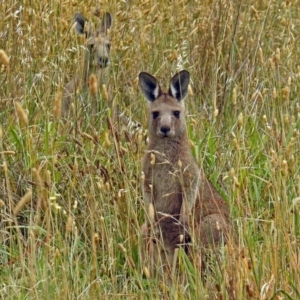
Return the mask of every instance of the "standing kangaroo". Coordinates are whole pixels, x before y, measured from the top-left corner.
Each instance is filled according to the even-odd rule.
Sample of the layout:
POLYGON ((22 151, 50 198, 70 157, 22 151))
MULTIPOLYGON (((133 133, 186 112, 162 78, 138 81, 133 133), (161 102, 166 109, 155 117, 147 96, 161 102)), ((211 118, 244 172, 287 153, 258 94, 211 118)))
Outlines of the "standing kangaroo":
POLYGON ((184 100, 188 92, 189 78, 189 72, 184 70, 174 75, 171 80, 168 92, 163 92, 156 78, 145 72, 139 73, 139 83, 142 93, 148 101, 149 123, 149 143, 143 161, 144 183, 143 190, 146 207, 149 207, 149 219, 142 227, 143 234, 147 235, 147 248, 149 249, 152 271, 161 267, 168 271, 172 270, 175 249, 182 245, 187 252, 191 241, 202 247, 214 246, 226 242, 230 228, 229 213, 229 208, 215 188, 208 180, 197 164, 191 153, 186 127, 184 100))
POLYGON ((73 79, 66 84, 62 105, 62 114, 64 118, 70 114, 70 107, 76 96, 82 89, 88 87, 90 74, 95 74, 97 78, 97 86, 106 83, 108 79, 109 67, 110 61, 109 57, 110 53, 110 41, 107 35, 107 30, 111 28, 112 22, 112 17, 110 13, 106 12, 103 17, 102 22, 97 27, 95 31, 91 31, 90 26, 85 30, 85 25, 87 22, 85 18, 82 14, 78 13, 75 15, 74 19, 76 23, 76 29, 77 33, 86 35, 87 39, 87 46, 84 55, 83 67, 73 79))

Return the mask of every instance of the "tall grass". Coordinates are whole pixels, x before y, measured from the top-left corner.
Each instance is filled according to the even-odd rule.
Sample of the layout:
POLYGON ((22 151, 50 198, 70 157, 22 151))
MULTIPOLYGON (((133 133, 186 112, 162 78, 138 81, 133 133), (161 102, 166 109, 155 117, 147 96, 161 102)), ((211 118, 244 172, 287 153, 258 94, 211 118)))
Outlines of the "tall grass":
POLYGON ((300 206, 299 138, 300 104, 299 62, 300 1, 263 0, 259 1, 226 0, 140 1, 25 1, 1 0, 0 45, 9 58, 8 65, 1 51, 0 94, 0 299, 261 299, 300 299, 300 206), (186 282, 176 277, 171 287, 162 279, 148 278, 141 260, 141 237, 139 228, 145 217, 140 185, 141 162, 147 134, 146 106, 137 86, 137 72, 146 71, 155 74, 165 85, 175 72, 185 68, 191 72, 193 94, 185 101, 188 108, 188 129, 194 155, 209 177, 223 194, 230 206, 238 241, 221 250, 222 261, 212 258, 210 270, 203 279, 183 253, 179 253, 180 268, 186 275, 186 282), (110 11, 115 19, 110 34, 112 42, 112 58, 109 86, 111 100, 107 102, 100 96, 101 110, 95 117, 84 110, 65 123, 53 113, 54 104, 64 85, 80 69, 84 41, 71 30, 73 13, 81 12, 96 23, 94 11, 98 2, 103 11, 110 11), (135 131, 129 125, 113 121, 114 106, 141 125, 143 130, 135 131))

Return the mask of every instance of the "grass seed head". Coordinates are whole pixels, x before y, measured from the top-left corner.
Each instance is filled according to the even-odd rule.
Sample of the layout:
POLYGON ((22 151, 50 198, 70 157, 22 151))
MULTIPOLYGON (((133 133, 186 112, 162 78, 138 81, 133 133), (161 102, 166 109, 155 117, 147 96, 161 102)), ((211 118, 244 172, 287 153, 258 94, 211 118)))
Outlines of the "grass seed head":
POLYGON ((141 179, 143 183, 145 180, 145 176, 144 172, 141 172, 141 179))
POLYGON ((98 243, 100 241, 100 237, 98 233, 95 233, 94 236, 94 243, 98 243))
POLYGON ((107 87, 104 83, 102 86, 102 94, 103 98, 107 103, 109 101, 109 97, 107 87))
POLYGON ((143 270, 143 272, 147 279, 151 278, 150 277, 150 272, 148 268, 148 267, 145 266, 143 270))
POLYGON ((262 64, 264 63, 263 52, 262 48, 260 47, 258 51, 258 53, 259 59, 262 64))
POLYGON ((231 168, 229 172, 229 175, 232 179, 235 175, 235 171, 234 168, 231 168))
POLYGON ((282 171, 284 176, 287 176, 288 174, 288 165, 287 160, 283 160, 282 163, 282 171))
POLYGON ((188 95, 192 97, 193 95, 194 97, 194 94, 191 86, 189 83, 188 88, 188 95))
POLYGON ((97 76, 95 74, 91 74, 89 78, 89 90, 91 94, 91 95, 95 96, 97 95, 98 85, 97 80, 97 76))
POLYGON ((13 210, 14 217, 15 216, 17 216, 21 210, 22 210, 25 205, 31 201, 32 197, 32 191, 30 190, 29 189, 26 193, 17 204, 13 210))
POLYGON ((239 148, 239 144, 237 139, 236 136, 233 140, 233 144, 235 149, 238 150, 239 148))
POLYGON ((39 187, 43 187, 43 182, 38 170, 35 168, 32 169, 33 176, 35 180, 36 185, 39 187))
POLYGON ((232 93, 232 101, 234 106, 236 106, 237 102, 237 94, 236 87, 234 87, 232 93))
POLYGON ((282 91, 282 98, 287 101, 288 100, 289 100, 290 91, 290 87, 288 86, 287 86, 283 88, 282 91))
POLYGON ((219 110, 216 108, 213 113, 214 120, 215 119, 217 118, 219 114, 219 110))
POLYGON ((183 243, 184 237, 181 233, 179 236, 179 239, 180 243, 183 243))
POLYGON ((21 125, 26 126, 28 126, 28 118, 27 114, 23 108, 22 108, 21 104, 17 101, 18 102, 15 102, 16 111, 21 124, 21 125))
POLYGON ((109 148, 111 145, 111 143, 109 139, 109 133, 107 132, 105 132, 105 139, 104 144, 106 148, 109 148))
POLYGON ((73 205, 73 209, 76 210, 78 206, 78 202, 79 201, 75 200, 73 205))
POLYGON ((130 256, 126 257, 128 258, 128 261, 132 269, 136 269, 136 266, 134 261, 132 257, 130 256))
POLYGON ((244 121, 243 117, 243 113, 241 112, 238 117, 238 126, 241 127, 243 126, 244 121))
POLYGON ((62 92, 61 91, 57 92, 57 93, 55 97, 53 109, 53 114, 56 119, 59 119, 61 116, 62 99, 62 92))
POLYGON ((2 164, 2 167, 5 174, 8 172, 7 162, 6 164, 5 160, 2 164))
POLYGON ((76 158, 75 158, 72 170, 74 175, 78 173, 78 163, 76 158))
POLYGON ((150 163, 151 165, 155 165, 155 155, 156 154, 152 153, 150 155, 150 163))
POLYGON ((48 170, 47 170, 45 175, 46 179, 45 177, 47 185, 48 186, 52 185, 51 184, 51 172, 48 170))
POLYGON ((275 100, 277 97, 277 91, 275 87, 274 86, 272 93, 272 98, 275 100))
POLYGON ((277 48, 275 52, 275 54, 273 60, 275 64, 278 64, 280 61, 280 48, 277 48))
POLYGON ((154 217, 155 213, 154 212, 154 207, 152 203, 150 203, 148 209, 148 213, 150 221, 154 221, 154 217))
POLYGON ((264 114, 262 118, 265 123, 268 123, 267 116, 265 115, 264 114))
POLYGON ((69 215, 66 223, 66 231, 67 233, 71 233, 72 232, 73 224, 73 219, 72 215, 69 215))
POLYGON ((119 243, 118 245, 122 252, 125 254, 127 253, 127 251, 123 244, 119 243))
POLYGON ((5 203, 1 198, 0 200, 0 210, 4 208, 5 207, 5 203))
POLYGON ((179 158, 178 162, 178 166, 181 170, 182 166, 182 162, 179 158))
POLYGON ((5 51, 1 49, 0 50, 0 64, 5 65, 3 66, 7 66, 9 63, 9 59, 5 51))
POLYGON ((274 57, 272 60, 272 58, 268 58, 270 59, 268 60, 271 68, 273 70, 275 70, 275 66, 276 66, 274 61, 274 57))

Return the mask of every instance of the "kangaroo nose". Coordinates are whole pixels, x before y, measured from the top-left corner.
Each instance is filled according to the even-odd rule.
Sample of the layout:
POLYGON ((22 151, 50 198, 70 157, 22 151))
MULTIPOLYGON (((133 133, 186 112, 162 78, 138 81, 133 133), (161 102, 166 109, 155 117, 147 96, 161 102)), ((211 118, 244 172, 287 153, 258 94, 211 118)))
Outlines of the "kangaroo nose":
POLYGON ((160 129, 163 134, 166 135, 168 135, 166 134, 170 131, 170 127, 166 126, 162 126, 164 127, 160 127, 162 128, 160 129))
POLYGON ((109 61, 110 60, 106 57, 99 57, 99 59, 98 63, 100 67, 104 67, 104 68, 108 65, 109 61))

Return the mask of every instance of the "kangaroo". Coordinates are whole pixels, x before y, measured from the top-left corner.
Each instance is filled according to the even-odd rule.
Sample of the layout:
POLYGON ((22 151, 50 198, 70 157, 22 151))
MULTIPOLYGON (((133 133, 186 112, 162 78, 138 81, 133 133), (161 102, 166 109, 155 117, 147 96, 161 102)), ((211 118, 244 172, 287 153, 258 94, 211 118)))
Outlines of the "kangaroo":
POLYGON ((63 117, 67 117, 70 112, 70 107, 75 98, 77 93, 82 89, 87 87, 89 82, 89 78, 91 74, 95 74, 97 78, 97 86, 106 83, 108 79, 110 59, 110 48, 111 46, 109 38, 107 36, 107 30, 111 28, 112 22, 112 17, 110 13, 106 12, 103 17, 101 24, 97 26, 96 30, 92 31, 89 26, 85 30, 85 25, 87 22, 86 18, 80 13, 75 14, 74 21, 75 19, 76 24, 75 28, 78 34, 85 34, 87 38, 87 46, 84 55, 83 68, 71 81, 66 84, 62 104, 62 113, 63 117))
POLYGON ((146 207, 150 207, 148 221, 142 225, 142 233, 146 236, 146 240, 151 266, 150 272, 155 272, 155 270, 161 268, 170 272, 174 266, 174 255, 175 249, 182 245, 187 253, 192 241, 201 247, 213 247, 219 245, 227 240, 230 229, 229 210, 227 205, 210 181, 206 178, 204 173, 198 166, 191 152, 186 127, 184 99, 187 95, 190 76, 188 71, 183 70, 172 77, 168 92, 163 92, 157 79, 148 73, 143 72, 139 74, 139 85, 144 96, 148 101, 149 125, 149 142, 143 160, 143 167, 144 179, 143 190, 146 207))

